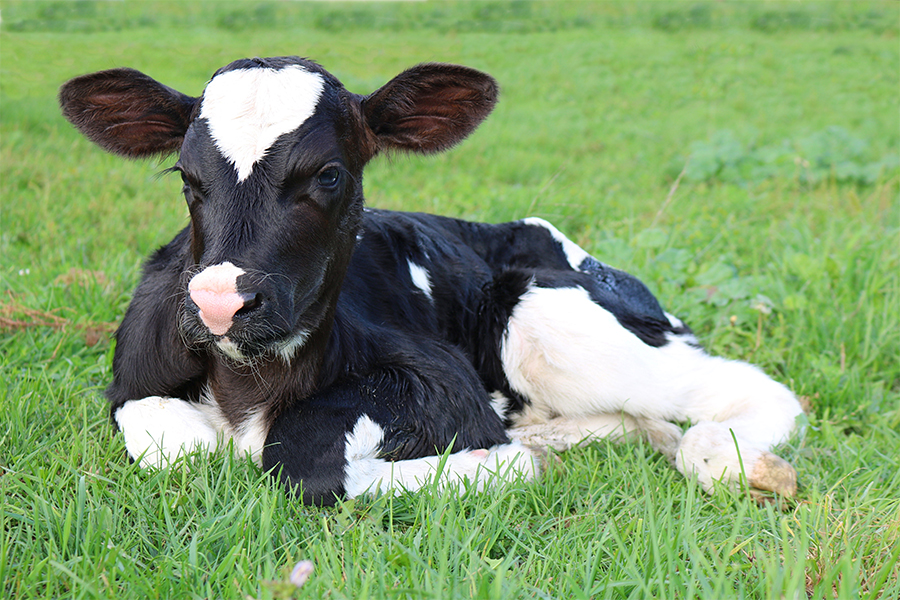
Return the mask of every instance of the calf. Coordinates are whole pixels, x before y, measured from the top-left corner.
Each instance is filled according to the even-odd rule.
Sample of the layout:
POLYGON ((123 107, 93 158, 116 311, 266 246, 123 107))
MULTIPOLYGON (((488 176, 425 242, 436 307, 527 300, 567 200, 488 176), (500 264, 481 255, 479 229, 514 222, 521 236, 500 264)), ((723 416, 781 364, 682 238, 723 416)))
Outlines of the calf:
POLYGON ((535 476, 542 447, 564 449, 586 440, 639 434, 708 491, 746 475, 751 486, 788 495, 795 493, 795 471, 769 449, 788 437, 801 410, 793 394, 751 365, 708 356, 684 323, 665 312, 641 281, 594 259, 547 222, 534 218, 498 225, 363 208, 363 166, 377 154, 392 151, 439 152, 461 141, 491 112, 498 88, 490 76, 462 66, 426 63, 407 70, 367 97, 354 94, 316 63, 296 57, 238 60, 216 72, 199 98, 184 95, 132 69, 117 69, 76 77, 61 88, 62 113, 83 133, 106 150, 132 158, 175 152, 191 223, 150 258, 118 333, 108 400, 130 456, 145 466, 160 466, 191 448, 213 449, 226 441, 278 476, 306 502, 328 504, 343 496, 419 486, 439 472, 442 481, 485 481, 483 470, 506 476, 535 476))

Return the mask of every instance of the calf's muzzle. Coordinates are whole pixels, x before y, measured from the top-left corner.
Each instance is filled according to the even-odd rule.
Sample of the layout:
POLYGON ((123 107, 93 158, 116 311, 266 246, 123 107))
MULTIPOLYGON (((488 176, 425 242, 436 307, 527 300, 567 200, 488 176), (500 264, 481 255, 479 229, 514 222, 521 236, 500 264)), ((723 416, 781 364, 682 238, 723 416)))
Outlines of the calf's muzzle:
POLYGON ((218 336, 224 335, 233 325, 235 315, 242 311, 248 312, 259 308, 263 301, 261 293, 242 293, 237 290, 237 278, 246 272, 229 262, 208 267, 193 277, 188 284, 188 290, 191 301, 199 308, 198 317, 211 333, 218 336))

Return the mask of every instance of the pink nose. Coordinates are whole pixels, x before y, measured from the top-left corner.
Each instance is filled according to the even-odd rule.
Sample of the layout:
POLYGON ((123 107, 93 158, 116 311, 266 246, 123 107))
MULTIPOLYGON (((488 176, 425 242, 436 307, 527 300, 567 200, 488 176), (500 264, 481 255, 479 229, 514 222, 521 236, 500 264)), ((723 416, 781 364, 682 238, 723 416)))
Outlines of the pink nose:
POLYGON ((239 310, 245 306, 245 297, 238 293, 236 287, 236 279, 245 272, 228 261, 219 265, 208 267, 191 279, 188 286, 190 298, 199 309, 199 316, 201 320, 214 335, 224 335, 232 325, 234 316, 239 310))

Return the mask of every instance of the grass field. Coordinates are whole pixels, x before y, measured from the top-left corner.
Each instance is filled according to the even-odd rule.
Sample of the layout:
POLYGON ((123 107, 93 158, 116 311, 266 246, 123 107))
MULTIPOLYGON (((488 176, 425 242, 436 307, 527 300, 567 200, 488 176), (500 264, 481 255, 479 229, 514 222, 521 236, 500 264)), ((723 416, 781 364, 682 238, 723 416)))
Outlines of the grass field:
POLYGON ((3 2, 0 44, 0 597, 7 598, 885 598, 900 597, 900 115, 899 5, 895 2, 773 3, 350 3, 3 2), (757 363, 808 402, 808 424, 780 453, 797 467, 802 487, 795 502, 760 506, 740 491, 709 498, 687 483, 647 446, 596 444, 569 452, 538 482, 511 485, 488 494, 434 491, 347 502, 334 509, 304 508, 241 457, 204 457, 162 472, 142 472, 126 460, 123 442, 109 424, 102 392, 110 378, 111 330, 124 313, 144 258, 187 223, 178 180, 157 174, 173 161, 129 163, 105 154, 80 137, 58 114, 57 87, 73 75, 116 66, 131 66, 194 96, 216 68, 238 57, 286 54, 312 56, 359 94, 372 91, 408 65, 433 60, 466 64, 492 73, 502 85, 501 102, 489 120, 461 147, 438 157, 378 159, 366 173, 369 205, 493 221, 539 216, 550 220, 600 259, 641 276, 668 309, 690 323, 711 352, 757 363), (314 562, 313 576, 298 590, 286 582, 292 566, 301 558, 314 562))

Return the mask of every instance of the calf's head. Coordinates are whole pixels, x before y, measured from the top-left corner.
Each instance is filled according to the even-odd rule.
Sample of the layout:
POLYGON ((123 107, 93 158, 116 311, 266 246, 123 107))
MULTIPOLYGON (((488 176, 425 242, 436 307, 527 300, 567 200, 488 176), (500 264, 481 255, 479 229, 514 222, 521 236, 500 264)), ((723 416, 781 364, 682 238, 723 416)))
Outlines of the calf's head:
POLYGON ((367 97, 351 93, 333 76, 313 62, 295 57, 238 60, 216 72, 199 98, 182 94, 133 69, 115 69, 77 77, 61 87, 60 102, 64 116, 91 140, 112 153, 137 158, 176 152, 179 158, 171 169, 180 173, 191 218, 191 245, 179 294, 183 295, 181 330, 192 344, 210 344, 236 359, 274 353, 288 356, 314 333, 328 329, 346 268, 355 244, 363 205, 362 170, 376 153, 397 149, 432 154, 460 142, 488 115, 496 102, 497 88, 493 78, 474 70, 456 65, 424 64, 407 70, 367 97))

